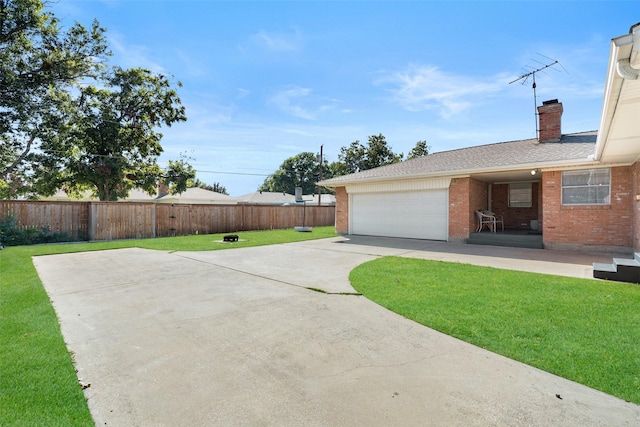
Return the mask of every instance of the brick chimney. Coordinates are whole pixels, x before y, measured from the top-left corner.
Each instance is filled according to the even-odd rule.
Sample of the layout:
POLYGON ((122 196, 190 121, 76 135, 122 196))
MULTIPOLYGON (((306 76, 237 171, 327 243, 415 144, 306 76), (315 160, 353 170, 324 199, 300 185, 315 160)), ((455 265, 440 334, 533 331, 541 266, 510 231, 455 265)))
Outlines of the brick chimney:
POLYGON ((561 138, 561 118, 563 111, 563 107, 561 103, 560 104, 556 98, 552 100, 544 101, 542 106, 537 107, 539 118, 539 129, 538 142, 542 143, 551 142, 559 142, 561 138))
POLYGON ((167 195, 169 192, 169 186, 165 184, 161 183, 158 183, 158 190, 157 198, 163 197, 167 195))

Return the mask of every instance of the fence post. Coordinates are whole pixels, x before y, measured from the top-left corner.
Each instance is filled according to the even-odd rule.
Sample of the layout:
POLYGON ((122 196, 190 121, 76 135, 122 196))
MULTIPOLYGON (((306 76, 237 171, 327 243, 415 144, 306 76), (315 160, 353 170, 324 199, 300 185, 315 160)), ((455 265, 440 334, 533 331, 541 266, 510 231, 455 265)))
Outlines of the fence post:
POLYGON ((151 228, 152 236, 154 239, 157 235, 156 228, 156 203, 152 203, 151 206, 151 213, 150 211, 151 219, 151 228))
POLYGON ((92 202, 88 202, 88 228, 87 232, 88 240, 91 241, 95 240, 96 232, 96 214, 95 207, 92 202))

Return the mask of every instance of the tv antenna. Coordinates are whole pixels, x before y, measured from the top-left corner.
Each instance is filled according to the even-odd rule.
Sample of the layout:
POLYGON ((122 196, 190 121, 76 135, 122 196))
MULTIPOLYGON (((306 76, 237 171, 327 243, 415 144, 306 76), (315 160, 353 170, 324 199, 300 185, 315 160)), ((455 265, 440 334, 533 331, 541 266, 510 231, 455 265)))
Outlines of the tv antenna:
MULTIPOLYGON (((540 54, 537 54, 553 61, 546 64, 541 62, 534 59, 534 60, 543 66, 526 73, 519 76, 515 79, 508 83, 511 84, 520 81, 522 85, 526 84, 531 77, 532 83, 533 94, 534 102, 534 114, 536 133, 536 139, 539 134, 537 112, 536 73, 543 72, 547 69, 550 68, 556 71, 561 71, 552 67, 557 64, 566 72, 566 69, 557 61, 540 54)), ((526 67, 534 68, 530 66, 526 67)))

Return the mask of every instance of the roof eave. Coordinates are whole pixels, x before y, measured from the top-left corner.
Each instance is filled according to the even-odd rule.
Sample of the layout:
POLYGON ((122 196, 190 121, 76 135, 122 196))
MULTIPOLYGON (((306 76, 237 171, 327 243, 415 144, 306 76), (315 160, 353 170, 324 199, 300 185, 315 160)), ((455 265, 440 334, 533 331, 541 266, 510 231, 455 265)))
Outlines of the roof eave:
POLYGON ((541 162, 486 168, 482 168, 448 171, 441 171, 429 173, 423 173, 389 176, 383 176, 342 180, 334 182, 330 182, 330 180, 318 182, 318 185, 331 188, 341 187, 346 185, 379 182, 389 182, 406 180, 411 179, 424 179, 448 177, 452 178, 500 172, 513 172, 517 171, 538 169, 543 170, 549 170, 569 168, 601 166, 601 163, 591 158, 582 158, 584 159, 564 160, 560 160, 549 162, 541 162))
POLYGON ((632 50, 637 42, 638 38, 635 28, 640 24, 637 24, 631 28, 631 33, 612 39, 611 44, 607 75, 605 86, 602 108, 599 130, 594 151, 594 159, 601 160, 608 142, 612 124, 621 94, 623 85, 623 77, 617 72, 617 65, 619 61, 626 59, 631 59, 632 54, 632 50))

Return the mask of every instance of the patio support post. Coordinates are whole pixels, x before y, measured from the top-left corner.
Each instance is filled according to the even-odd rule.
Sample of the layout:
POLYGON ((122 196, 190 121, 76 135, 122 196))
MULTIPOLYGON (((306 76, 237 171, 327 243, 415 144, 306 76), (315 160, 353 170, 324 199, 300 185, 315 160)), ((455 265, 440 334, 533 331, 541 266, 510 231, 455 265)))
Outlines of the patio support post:
POLYGON ((493 211, 492 208, 492 185, 490 182, 488 185, 488 202, 487 200, 488 209, 489 211, 493 211))

